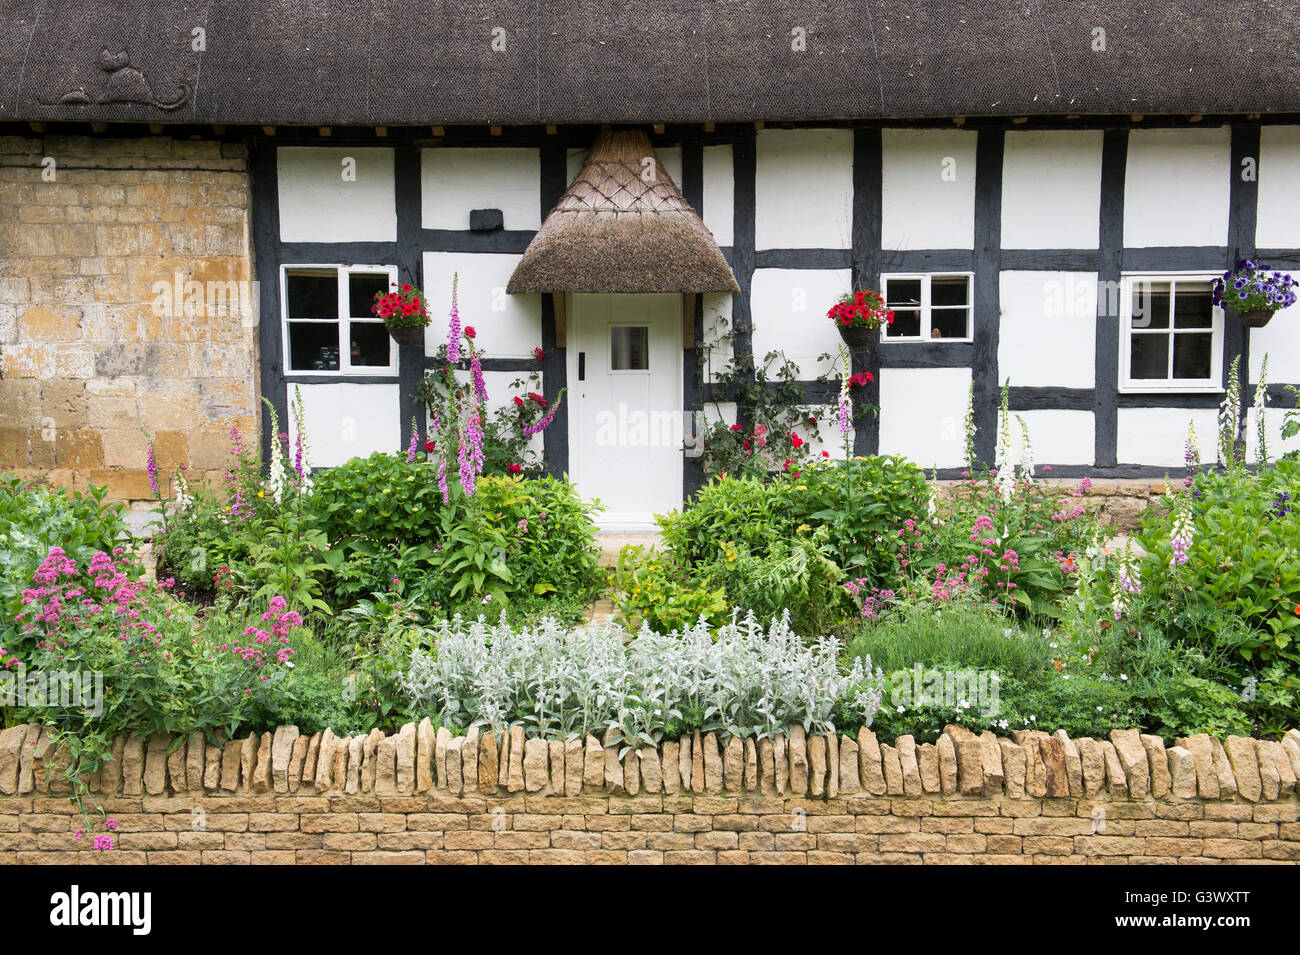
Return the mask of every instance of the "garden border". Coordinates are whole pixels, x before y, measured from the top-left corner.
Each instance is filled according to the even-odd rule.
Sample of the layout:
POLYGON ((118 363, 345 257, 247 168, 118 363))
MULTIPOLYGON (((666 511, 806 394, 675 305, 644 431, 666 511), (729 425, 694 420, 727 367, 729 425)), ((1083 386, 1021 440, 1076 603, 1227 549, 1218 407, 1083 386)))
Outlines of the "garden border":
POLYGON ((909 735, 885 745, 867 728, 855 738, 804 733, 803 727, 758 742, 708 733, 621 752, 614 736, 556 741, 525 739, 523 727, 454 736, 426 720, 392 733, 336 738, 330 729, 307 738, 291 726, 214 746, 200 733, 115 739, 113 760, 86 783, 119 832, 114 852, 96 852, 74 833, 76 819, 68 782, 54 775, 61 765, 48 729, 32 724, 0 731, 0 863, 61 862, 566 862, 1140 862, 1300 861, 1300 730, 1290 730, 1281 741, 1193 736, 1167 749, 1159 737, 1115 729, 1107 740, 1071 739, 1063 732, 1014 731, 1009 739, 949 725, 936 743, 917 744, 909 735))

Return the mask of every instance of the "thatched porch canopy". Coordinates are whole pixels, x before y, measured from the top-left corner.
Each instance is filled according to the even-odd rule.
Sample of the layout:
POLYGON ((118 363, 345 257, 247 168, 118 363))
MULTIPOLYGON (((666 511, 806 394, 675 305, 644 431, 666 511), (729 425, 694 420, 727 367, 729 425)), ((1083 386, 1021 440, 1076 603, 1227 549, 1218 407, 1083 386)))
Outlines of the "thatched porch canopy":
POLYGON ((598 136, 582 169, 551 212, 528 247, 509 281, 507 292, 574 292, 635 293, 658 292, 739 292, 738 284, 712 235, 688 203, 656 157, 647 135, 640 131, 604 131, 598 136))

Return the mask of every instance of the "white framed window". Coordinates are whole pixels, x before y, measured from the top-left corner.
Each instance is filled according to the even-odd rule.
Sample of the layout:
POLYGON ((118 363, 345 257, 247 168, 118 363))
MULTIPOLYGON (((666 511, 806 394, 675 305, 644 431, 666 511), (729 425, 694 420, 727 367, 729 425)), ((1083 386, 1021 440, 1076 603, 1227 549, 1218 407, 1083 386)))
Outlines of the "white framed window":
POLYGON ((384 265, 284 265, 281 269, 281 294, 284 366, 287 375, 393 375, 397 373, 397 348, 382 320, 371 312, 375 294, 388 292, 397 282, 397 267, 384 265))
POLYGON ((887 307, 894 311, 894 323, 884 326, 882 340, 919 342, 934 340, 968 342, 973 340, 973 273, 894 273, 881 276, 881 291, 887 307))
POLYGON ((1131 393, 1158 392, 1222 392, 1224 311, 1213 304, 1211 285, 1215 273, 1128 273, 1121 276, 1120 392, 1131 393))

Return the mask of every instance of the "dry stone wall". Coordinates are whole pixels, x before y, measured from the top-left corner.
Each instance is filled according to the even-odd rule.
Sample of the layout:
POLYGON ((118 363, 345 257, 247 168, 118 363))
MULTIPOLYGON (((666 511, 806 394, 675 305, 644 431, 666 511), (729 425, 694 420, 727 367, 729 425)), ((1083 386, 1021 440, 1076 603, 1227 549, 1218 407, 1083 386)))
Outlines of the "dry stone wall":
POLYGON ((153 136, 133 140, 47 135, 0 137, 0 462, 24 476, 44 476, 56 484, 83 490, 89 485, 107 486, 111 499, 141 500, 153 497, 145 469, 145 429, 153 439, 159 467, 166 472, 180 463, 216 479, 225 465, 230 427, 239 427, 256 447, 255 313, 247 313, 252 295, 247 162, 244 145, 153 136))
POLYGON ((49 730, 31 724, 0 731, 0 863, 621 863, 1191 863, 1300 861, 1300 731, 1290 730, 1281 741, 1192 736, 1167 749, 1159 737, 1118 729, 1107 739, 1072 739, 1062 733, 1019 731, 1006 739, 949 726, 936 743, 882 742, 868 729, 854 737, 809 735, 798 725, 776 738, 757 741, 703 734, 621 752, 614 739, 529 740, 521 727, 455 736, 424 721, 391 734, 339 737, 329 730, 307 737, 291 726, 216 745, 199 733, 116 739, 111 762, 86 782, 92 798, 119 826, 115 850, 97 853, 72 833, 80 826, 49 730))

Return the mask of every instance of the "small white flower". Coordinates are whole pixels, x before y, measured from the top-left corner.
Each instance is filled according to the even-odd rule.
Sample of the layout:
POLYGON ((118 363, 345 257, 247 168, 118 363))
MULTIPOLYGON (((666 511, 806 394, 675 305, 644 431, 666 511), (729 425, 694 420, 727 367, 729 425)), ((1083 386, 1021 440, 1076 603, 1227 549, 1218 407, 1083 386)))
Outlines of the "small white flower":
POLYGON ((1127 675, 1128 674, 1123 674, 1122 673, 1120 677, 1121 681, 1126 681, 1129 679, 1127 675))

